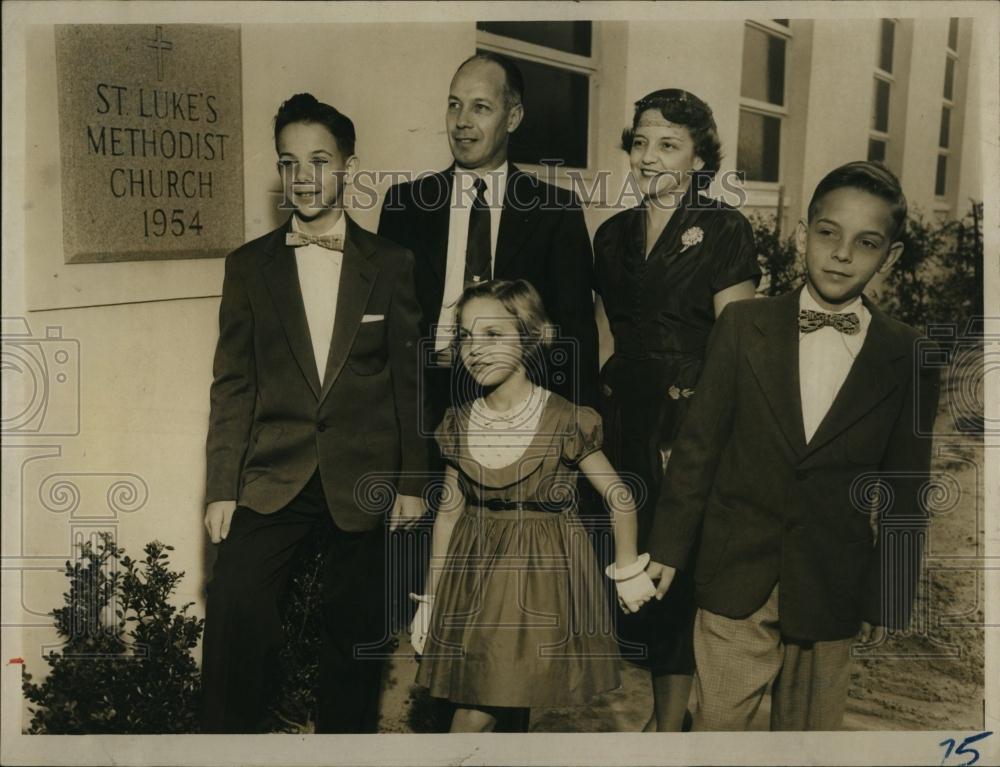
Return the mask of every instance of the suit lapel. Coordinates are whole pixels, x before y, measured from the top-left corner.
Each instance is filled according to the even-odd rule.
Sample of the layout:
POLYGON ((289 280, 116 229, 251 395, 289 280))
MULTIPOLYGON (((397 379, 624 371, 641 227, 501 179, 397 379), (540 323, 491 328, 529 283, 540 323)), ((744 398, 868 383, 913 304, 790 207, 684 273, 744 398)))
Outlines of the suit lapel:
POLYGON ((864 342, 845 380, 807 447, 807 454, 811 454, 832 440, 871 410, 899 385, 892 361, 907 351, 895 343, 887 319, 883 313, 864 299, 864 303, 872 316, 864 342))
POLYGON ((320 397, 320 383, 297 272, 297 265, 293 249, 285 244, 285 235, 290 226, 287 222, 285 227, 275 232, 269 243, 260 268, 282 326, 288 344, 296 361, 315 396, 320 397))
POLYGON ((522 245, 531 234, 538 222, 543 201, 540 197, 540 183, 511 164, 508 175, 500 221, 494 264, 493 274, 495 278, 506 278, 516 272, 512 266, 522 245))
POLYGON ((774 300, 771 312, 763 314, 754 320, 760 334, 755 344, 748 349, 747 358, 769 405, 775 419, 790 445, 797 455, 805 449, 799 374, 799 346, 797 318, 799 291, 793 291, 774 300))
POLYGON ((447 266, 448 246, 452 192, 454 183, 454 164, 443 173, 435 173, 421 181, 415 204, 419 206, 433 202, 438 204, 428 209, 428 214, 420 219, 421 225, 425 227, 424 235, 427 246, 425 251, 429 267, 437 276, 440 284, 444 284, 447 266))
POLYGON ((326 398, 343 367, 360 325, 378 269, 369 259, 375 248, 368 236, 348 217, 333 333, 322 388, 319 397, 320 403, 326 398))

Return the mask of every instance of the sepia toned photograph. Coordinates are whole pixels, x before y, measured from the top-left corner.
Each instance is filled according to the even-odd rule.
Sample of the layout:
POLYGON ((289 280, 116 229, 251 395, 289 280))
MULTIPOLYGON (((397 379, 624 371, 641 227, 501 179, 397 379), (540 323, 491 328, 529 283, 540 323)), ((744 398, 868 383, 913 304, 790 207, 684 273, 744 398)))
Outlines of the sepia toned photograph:
POLYGON ((1000 15, 994 3, 102 2, 4 3, 2 414, 2 763, 14 765, 311 765, 998 764, 1000 757, 997 698, 998 552, 997 480, 1000 228, 997 217, 1000 15))

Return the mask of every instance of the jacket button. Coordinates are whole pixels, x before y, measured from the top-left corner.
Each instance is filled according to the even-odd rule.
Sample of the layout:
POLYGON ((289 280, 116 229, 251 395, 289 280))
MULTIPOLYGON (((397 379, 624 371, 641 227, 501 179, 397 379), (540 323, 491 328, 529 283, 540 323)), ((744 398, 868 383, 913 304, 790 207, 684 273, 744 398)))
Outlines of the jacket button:
POLYGON ((319 432, 323 432, 327 429, 327 425, 325 421, 320 421, 317 425, 317 429, 319 432))

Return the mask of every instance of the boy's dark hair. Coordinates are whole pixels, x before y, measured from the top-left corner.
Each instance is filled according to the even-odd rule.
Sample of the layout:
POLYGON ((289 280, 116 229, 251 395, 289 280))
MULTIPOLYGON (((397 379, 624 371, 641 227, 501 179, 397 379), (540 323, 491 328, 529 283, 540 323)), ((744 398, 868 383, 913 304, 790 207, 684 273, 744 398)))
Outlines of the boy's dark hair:
POLYGON ((504 95, 506 106, 510 108, 523 102, 525 88, 523 75, 512 59, 501 54, 485 50, 479 50, 460 64, 456 72, 460 71, 465 65, 475 60, 487 61, 497 64, 504 72, 505 76, 504 95))
POLYGON ((663 117, 673 123, 684 126, 690 134, 694 143, 695 153, 704 163, 703 169, 694 173, 698 178, 710 181, 719 169, 722 157, 721 144, 716 123, 711 109, 706 103, 690 92, 680 89, 661 89, 648 94, 635 103, 635 107, 632 126, 622 132, 622 149, 627 152, 631 151, 635 131, 638 126, 641 115, 648 110, 658 110, 663 117))
POLYGON ((291 123, 314 123, 322 125, 330 132, 336 141, 338 148, 345 157, 354 156, 356 139, 355 128, 352 120, 332 106, 319 101, 310 93, 298 93, 282 103, 274 119, 274 138, 276 146, 281 131, 291 123))
POLYGON ((852 188, 859 189, 881 198, 890 204, 894 230, 890 234, 891 242, 899 241, 905 231, 907 216, 907 202, 898 179, 883 163, 868 161, 854 161, 841 166, 828 173, 818 184, 809 203, 807 211, 807 220, 811 222, 821 199, 832 191, 842 188, 852 188))
POLYGON ((495 279, 467 286, 458 301, 455 309, 456 329, 456 343, 459 337, 462 310, 466 303, 475 298, 493 298, 502 304, 506 311, 516 318, 522 347, 522 360, 528 373, 540 371, 545 350, 551 346, 554 333, 554 328, 547 315, 542 299, 532 284, 525 279, 507 280, 495 279))

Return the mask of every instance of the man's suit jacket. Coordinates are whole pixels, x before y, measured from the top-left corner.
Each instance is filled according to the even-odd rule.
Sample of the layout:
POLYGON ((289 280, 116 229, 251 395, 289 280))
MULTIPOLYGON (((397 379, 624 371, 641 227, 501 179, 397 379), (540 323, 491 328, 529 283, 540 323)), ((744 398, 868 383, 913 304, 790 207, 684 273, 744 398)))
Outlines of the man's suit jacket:
POLYGON ((418 436, 418 347, 420 311, 413 289, 413 258, 406 250, 359 227, 348 218, 334 328, 322 386, 317 372, 293 249, 284 243, 289 224, 240 247, 227 257, 219 323, 220 332, 215 356, 207 450, 207 502, 232 499, 260 513, 272 513, 290 503, 318 468, 331 514, 339 527, 349 531, 369 530, 379 524, 386 486, 398 483, 399 492, 419 495, 428 458, 426 442, 418 436), (378 473, 381 482, 361 482, 367 473, 378 473))
POLYGON ((670 458, 649 546, 653 560, 684 569, 692 564, 699 606, 732 619, 748 616, 765 602, 776 582, 780 582, 780 627, 786 636, 806 640, 830 640, 854 636, 862 619, 876 625, 906 626, 918 576, 926 513, 919 501, 919 489, 928 476, 931 440, 917 435, 917 424, 932 423, 938 400, 938 375, 917 366, 916 331, 891 319, 865 300, 872 317, 866 339, 831 407, 809 444, 805 442, 799 383, 798 290, 780 297, 736 302, 725 309, 713 329, 705 367, 670 458), (877 533, 873 544, 872 506, 877 507, 877 533), (877 493, 875 479, 885 482, 877 493))
MULTIPOLYGON (((550 387, 567 398, 586 404, 595 404, 598 367, 597 334, 592 293, 593 258, 589 235, 580 205, 574 193, 545 183, 510 164, 494 262, 495 279, 527 279, 537 289, 553 322, 558 326, 562 337, 573 339, 579 350, 575 363, 580 373, 548 380, 550 387)), ((438 321, 443 297, 448 246, 451 201, 455 166, 441 173, 435 173, 392 187, 384 200, 378 233, 411 250, 415 255, 417 296, 424 314, 423 335, 429 339, 430 324, 438 321)))

